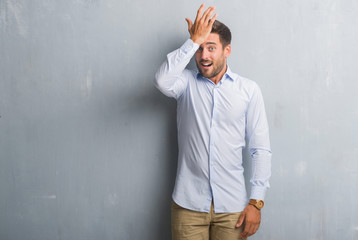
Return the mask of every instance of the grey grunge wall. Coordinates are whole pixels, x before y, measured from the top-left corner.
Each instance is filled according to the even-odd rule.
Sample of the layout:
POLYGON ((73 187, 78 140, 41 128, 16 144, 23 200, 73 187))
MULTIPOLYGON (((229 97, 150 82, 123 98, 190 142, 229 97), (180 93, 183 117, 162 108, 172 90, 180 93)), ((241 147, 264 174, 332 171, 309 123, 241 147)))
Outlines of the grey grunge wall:
MULTIPOLYGON (((149 240, 170 239, 170 200, 176 172, 177 142, 175 100, 166 97, 153 87, 154 74, 169 52, 179 47, 189 37, 185 17, 194 18, 201 1, 126 0, 0 0, 0 240, 34 239, 84 240, 92 239, 149 240)), ((358 2, 354 0, 270 0, 228 0, 204 2, 217 7, 218 18, 229 26, 233 34, 232 51, 229 62, 232 71, 258 82, 264 97, 270 128, 273 153, 271 187, 267 193, 260 231, 250 239, 271 240, 326 239, 358 239, 358 115, 358 58, 358 2)), ((245 154, 246 178, 250 177, 250 158, 245 154)))

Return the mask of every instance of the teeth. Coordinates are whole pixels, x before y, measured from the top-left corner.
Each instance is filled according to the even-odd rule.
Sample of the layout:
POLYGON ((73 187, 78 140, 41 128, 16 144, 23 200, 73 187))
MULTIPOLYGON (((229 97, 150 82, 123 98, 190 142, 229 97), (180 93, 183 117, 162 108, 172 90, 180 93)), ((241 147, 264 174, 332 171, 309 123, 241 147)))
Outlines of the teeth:
POLYGON ((202 65, 207 66, 211 65, 211 63, 202 63, 202 65))

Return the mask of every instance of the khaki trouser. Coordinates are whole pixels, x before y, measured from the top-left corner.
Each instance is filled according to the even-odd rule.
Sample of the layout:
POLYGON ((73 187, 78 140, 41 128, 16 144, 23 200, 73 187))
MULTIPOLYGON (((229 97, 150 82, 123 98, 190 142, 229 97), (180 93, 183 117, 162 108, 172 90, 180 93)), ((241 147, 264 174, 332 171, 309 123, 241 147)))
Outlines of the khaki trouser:
POLYGON ((172 204, 171 214, 172 236, 172 240, 237 240, 241 240, 240 235, 244 228, 243 225, 237 228, 235 226, 241 213, 240 212, 234 213, 214 213, 213 204, 211 206, 210 213, 200 212, 194 211, 183 208, 178 205, 173 201, 172 204))

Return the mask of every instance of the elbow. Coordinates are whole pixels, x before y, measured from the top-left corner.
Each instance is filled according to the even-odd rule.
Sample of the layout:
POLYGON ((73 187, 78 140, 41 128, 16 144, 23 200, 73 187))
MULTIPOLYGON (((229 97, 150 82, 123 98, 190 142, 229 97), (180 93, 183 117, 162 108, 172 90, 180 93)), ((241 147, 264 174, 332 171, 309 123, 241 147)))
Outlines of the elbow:
POLYGON ((175 97, 175 94, 173 90, 172 91, 172 86, 169 84, 168 79, 167 79, 163 76, 159 75, 161 74, 156 74, 154 82, 154 86, 162 93, 166 96, 169 97, 175 97))
POLYGON ((163 93, 165 93, 166 92, 165 81, 164 77, 157 73, 155 76, 154 82, 153 83, 155 87, 163 93))

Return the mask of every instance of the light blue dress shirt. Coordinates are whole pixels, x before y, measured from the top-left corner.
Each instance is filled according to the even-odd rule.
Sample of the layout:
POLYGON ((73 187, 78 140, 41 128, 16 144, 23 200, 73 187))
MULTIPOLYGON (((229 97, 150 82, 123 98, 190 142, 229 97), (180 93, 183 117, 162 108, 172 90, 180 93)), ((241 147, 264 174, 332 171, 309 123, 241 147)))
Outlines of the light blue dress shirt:
POLYGON ((249 142, 248 146, 252 159, 252 176, 250 181, 252 185, 250 198, 264 200, 264 196, 269 184, 269 179, 271 175, 271 153, 269 137, 269 131, 262 94, 257 83, 231 72, 229 66, 226 73, 216 86, 211 80, 203 77, 197 70, 189 70, 185 69, 190 60, 194 55, 199 45, 188 39, 183 46, 167 55, 167 59, 156 73, 155 85, 164 95, 177 99, 177 121, 179 154, 176 181, 172 199, 179 205, 187 209, 203 212, 209 212, 213 200, 215 213, 242 212, 248 203, 242 164, 242 150, 245 146, 245 135, 249 142))

